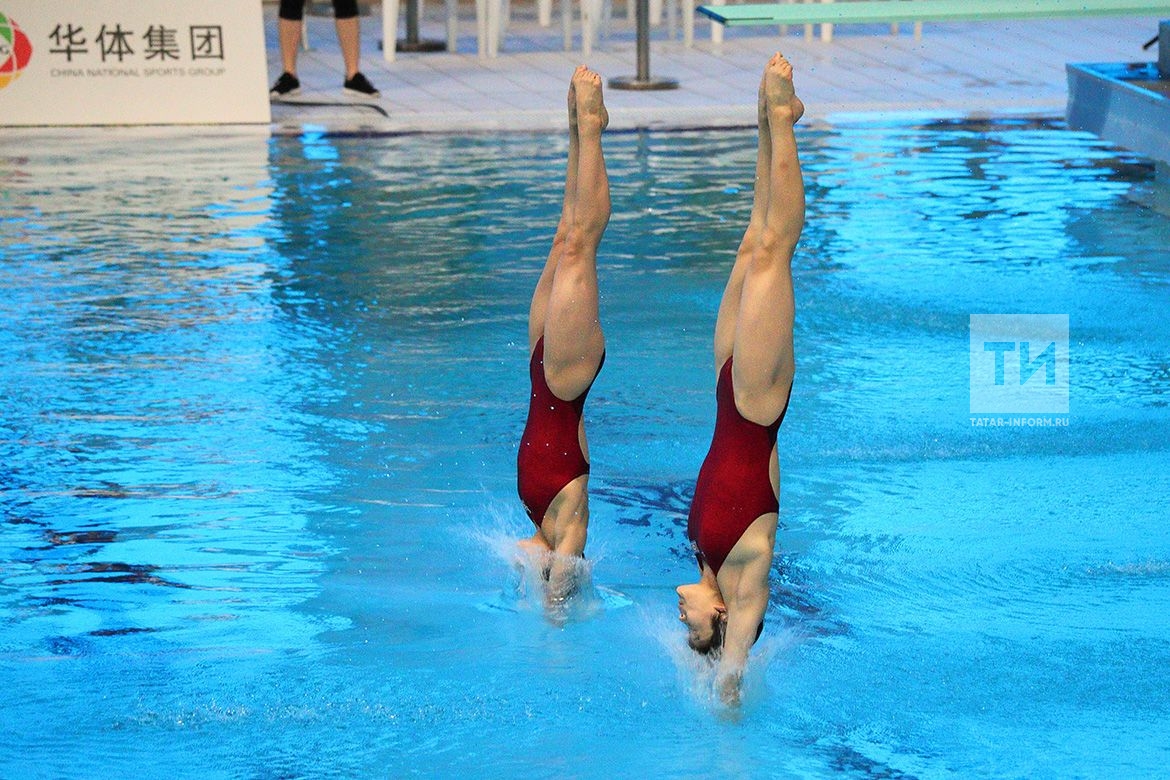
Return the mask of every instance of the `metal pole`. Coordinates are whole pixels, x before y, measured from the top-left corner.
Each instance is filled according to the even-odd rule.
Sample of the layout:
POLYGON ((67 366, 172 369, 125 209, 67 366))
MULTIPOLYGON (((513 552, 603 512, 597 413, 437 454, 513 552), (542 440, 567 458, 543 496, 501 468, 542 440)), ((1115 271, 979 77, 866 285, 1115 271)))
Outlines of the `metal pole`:
POLYGON ((649 0, 636 0, 636 76, 614 77, 609 82, 610 88, 633 90, 662 90, 679 88, 678 80, 667 78, 652 79, 650 75, 649 52, 649 0))
POLYGON ((436 40, 420 40, 419 13, 422 0, 406 0, 406 38, 397 42, 397 50, 405 52, 438 52, 446 49, 446 42, 436 40))
POLYGON ((646 81, 650 80, 649 55, 649 0, 637 0, 636 5, 636 78, 640 81, 646 81))
POLYGON ((1161 21, 1159 25, 1159 34, 1157 38, 1159 45, 1158 65, 1157 66, 1162 78, 1170 79, 1170 21, 1161 21))
POLYGON ((416 0, 408 0, 406 12, 406 40, 411 43, 417 43, 419 39, 419 2, 416 0))

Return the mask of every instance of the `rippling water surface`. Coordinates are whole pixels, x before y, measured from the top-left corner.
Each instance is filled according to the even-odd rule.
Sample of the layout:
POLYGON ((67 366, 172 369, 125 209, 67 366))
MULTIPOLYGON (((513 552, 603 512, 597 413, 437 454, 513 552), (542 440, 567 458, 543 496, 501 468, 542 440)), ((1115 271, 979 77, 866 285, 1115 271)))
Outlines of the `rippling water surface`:
POLYGON ((1153 175, 1148 165, 1044 120, 987 123, 857 124, 801 131, 810 213, 796 264, 798 379, 782 434, 783 500, 772 608, 739 718, 718 710, 673 621, 674 585, 693 576, 684 516, 713 420, 711 332, 728 265, 749 212, 755 145, 753 132, 615 134, 606 138, 615 210, 599 262, 609 354, 588 408, 594 473, 590 550, 596 594, 563 627, 544 620, 508 559, 512 540, 528 530, 514 496, 514 453, 526 405, 526 308, 556 220, 566 141, 548 136, 353 138, 175 134, 162 131, 41 134, 0 152, 0 604, 0 776, 377 776, 970 777, 1157 776, 1170 761, 1170 332, 1170 224, 1123 196, 1153 175), (969 422, 968 324, 971 313, 1068 313, 1071 337, 1071 424, 1060 428, 973 428, 969 422))

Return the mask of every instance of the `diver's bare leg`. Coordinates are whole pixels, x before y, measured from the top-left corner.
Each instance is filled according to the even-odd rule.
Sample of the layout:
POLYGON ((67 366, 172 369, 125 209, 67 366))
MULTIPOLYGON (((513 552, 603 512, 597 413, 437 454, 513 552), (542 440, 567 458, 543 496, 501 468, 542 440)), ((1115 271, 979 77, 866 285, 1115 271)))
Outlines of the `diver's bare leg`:
MULTIPOLYGON (((568 114, 569 144, 561 215, 554 235, 552 247, 536 286, 530 305, 529 324, 529 352, 533 350, 537 342, 544 333, 548 302, 552 287, 554 273, 559 260, 562 255, 572 222, 577 196, 579 141, 577 131, 577 112, 575 88, 575 81, 571 80, 567 98, 568 114)), ((584 67, 579 65, 577 73, 584 67)))
POLYGON ((581 67, 573 76, 573 87, 576 100, 578 150, 575 194, 571 218, 562 252, 554 270, 544 323, 546 380, 554 394, 563 399, 573 399, 586 390, 595 377, 604 349, 604 339, 599 319, 596 255, 601 239, 610 217, 610 197, 608 177, 601 145, 601 134, 608 121, 602 95, 601 77, 594 72, 581 67))
POLYGON ((758 145, 755 175, 753 205, 748 226, 740 243, 730 275, 721 300, 715 331, 715 371, 719 371, 733 351, 737 319, 742 296, 743 282, 752 256, 763 232, 770 191, 771 141, 765 91, 765 73, 759 83, 757 112, 758 128, 758 145))
POLYGON ((776 419, 786 404, 794 372, 793 336, 794 306, 791 260, 804 223, 805 201, 803 182, 793 127, 803 113, 803 104, 795 94, 792 78, 792 67, 782 55, 776 54, 769 62, 765 72, 766 109, 770 133, 770 161, 768 173, 768 193, 763 226, 745 273, 735 332, 733 373, 737 404, 745 418, 766 425, 776 419))

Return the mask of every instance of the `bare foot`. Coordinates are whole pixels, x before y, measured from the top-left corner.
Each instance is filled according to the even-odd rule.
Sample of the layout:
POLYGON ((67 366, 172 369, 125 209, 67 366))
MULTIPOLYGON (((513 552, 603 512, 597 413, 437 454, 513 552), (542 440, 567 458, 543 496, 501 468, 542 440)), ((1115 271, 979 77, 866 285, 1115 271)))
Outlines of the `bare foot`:
POLYGON ((586 67, 582 65, 578 65, 571 78, 567 97, 569 128, 575 132, 578 122, 576 88, 576 83, 578 75, 586 67))
POLYGON ((790 118, 792 124, 798 122, 804 112, 803 102, 796 96, 792 78, 792 66, 782 54, 777 53, 769 60, 764 73, 764 89, 769 110, 771 116, 790 118))
POLYGON ((601 76, 582 65, 573 75, 573 87, 576 97, 578 122, 580 127, 586 123, 596 124, 598 132, 603 130, 608 126, 609 118, 603 101, 601 76))

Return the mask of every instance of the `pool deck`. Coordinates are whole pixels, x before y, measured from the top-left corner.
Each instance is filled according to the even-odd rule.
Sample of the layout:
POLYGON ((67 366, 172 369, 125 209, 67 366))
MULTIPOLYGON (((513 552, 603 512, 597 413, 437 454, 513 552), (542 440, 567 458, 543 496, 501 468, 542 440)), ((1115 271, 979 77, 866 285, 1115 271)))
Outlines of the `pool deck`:
MULTIPOLYGON (((754 98, 762 65, 773 51, 782 50, 796 66, 798 91, 807 106, 808 121, 843 121, 854 115, 887 114, 970 117, 1017 115, 1063 116, 1067 99, 1066 62, 1153 62, 1158 52, 1140 47, 1158 32, 1156 17, 1118 17, 1081 19, 927 24, 921 40, 915 40, 909 24, 894 36, 887 26, 837 26, 832 43, 805 39, 802 27, 780 37, 776 28, 730 29, 722 45, 711 44, 709 22, 697 21, 695 47, 683 47, 680 29, 670 38, 665 23, 653 29, 650 48, 650 75, 677 79, 681 87, 668 91, 605 91, 613 129, 747 126, 754 123, 754 98)), ((577 39, 575 51, 563 51, 559 16, 548 29, 536 24, 534 3, 513 2, 513 17, 498 59, 482 59, 476 54, 474 5, 466 0, 460 4, 459 52, 400 53, 394 63, 385 62, 380 51, 381 18, 378 4, 362 19, 362 69, 383 94, 376 108, 357 105, 340 90, 343 67, 330 17, 309 16, 310 49, 299 54, 300 104, 273 103, 273 130, 278 133, 301 133, 307 125, 335 132, 382 133, 557 130, 563 127, 565 90, 569 74, 582 59, 577 39)), ((625 19, 626 3, 616 3, 609 36, 596 47, 587 62, 607 79, 636 73, 635 27, 625 19)), ((270 83, 280 72, 274 5, 264 4, 270 83)), ((422 37, 437 38, 445 35, 441 3, 432 2, 423 10, 422 37)))

